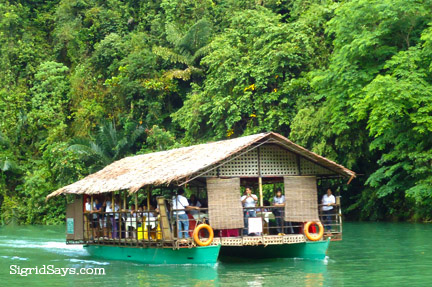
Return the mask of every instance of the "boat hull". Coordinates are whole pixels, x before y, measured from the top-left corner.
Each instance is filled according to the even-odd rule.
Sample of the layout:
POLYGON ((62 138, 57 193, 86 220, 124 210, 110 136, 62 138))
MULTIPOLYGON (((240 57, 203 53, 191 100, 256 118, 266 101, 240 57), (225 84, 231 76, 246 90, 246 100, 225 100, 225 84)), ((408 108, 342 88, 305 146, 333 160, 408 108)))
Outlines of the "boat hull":
POLYGON ((222 246, 220 253, 220 258, 223 262, 224 259, 235 258, 260 259, 281 258, 299 258, 317 260, 321 260, 325 259, 330 240, 329 239, 324 241, 308 242, 289 244, 260 246, 222 246))
POLYGON ((84 247, 92 257, 113 260, 131 261, 146 264, 215 264, 218 258, 221 245, 204 247, 184 248, 177 249, 167 248, 133 247, 107 246, 103 245, 85 245, 84 247))

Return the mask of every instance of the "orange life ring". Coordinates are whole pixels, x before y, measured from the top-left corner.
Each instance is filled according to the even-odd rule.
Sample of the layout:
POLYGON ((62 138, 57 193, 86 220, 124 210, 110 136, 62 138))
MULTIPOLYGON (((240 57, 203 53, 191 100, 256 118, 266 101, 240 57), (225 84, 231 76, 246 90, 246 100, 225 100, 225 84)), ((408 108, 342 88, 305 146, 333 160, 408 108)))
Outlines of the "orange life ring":
POLYGON ((207 224, 201 224, 197 226, 196 226, 195 230, 194 228, 193 237, 195 242, 200 246, 206 246, 210 245, 213 240, 214 236, 214 233, 212 228, 207 224), (209 234, 209 238, 205 241, 201 241, 200 237, 199 239, 199 234, 202 229, 203 229, 207 230, 209 234))
POLYGON ((304 227, 304 233, 307 238, 311 241, 316 241, 320 240, 323 236, 324 232, 324 228, 321 222, 307 222, 304 227), (319 230, 318 234, 313 234, 309 233, 309 228, 312 224, 316 224, 317 225, 319 230))

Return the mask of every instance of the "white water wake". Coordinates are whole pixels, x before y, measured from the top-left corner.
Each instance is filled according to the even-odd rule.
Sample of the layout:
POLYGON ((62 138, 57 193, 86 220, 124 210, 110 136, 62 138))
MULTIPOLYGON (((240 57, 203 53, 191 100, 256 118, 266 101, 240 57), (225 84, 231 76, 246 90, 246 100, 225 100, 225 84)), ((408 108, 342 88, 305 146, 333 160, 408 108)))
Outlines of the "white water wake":
POLYGON ((84 256, 88 255, 87 251, 80 245, 68 245, 64 242, 53 241, 45 242, 41 242, 26 240, 0 240, 0 247, 7 247, 13 249, 21 249, 25 248, 38 249, 43 249, 50 252, 67 255, 72 256, 84 256))

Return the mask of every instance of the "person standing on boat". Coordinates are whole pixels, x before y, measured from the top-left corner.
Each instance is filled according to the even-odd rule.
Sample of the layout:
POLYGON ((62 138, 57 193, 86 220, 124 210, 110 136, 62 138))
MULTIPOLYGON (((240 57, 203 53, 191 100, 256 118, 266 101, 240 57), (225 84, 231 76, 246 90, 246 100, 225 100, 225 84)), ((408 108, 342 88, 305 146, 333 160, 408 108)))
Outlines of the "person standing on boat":
POLYGON ((253 195, 252 190, 250 187, 246 187, 244 195, 241 197, 241 201, 243 205, 244 209, 244 223, 245 227, 243 231, 243 235, 248 235, 248 218, 251 217, 256 217, 256 209, 255 211, 256 202, 258 201, 258 197, 254 194, 253 195))
POLYGON ((101 215, 98 213, 102 212, 102 205, 97 198, 95 198, 93 203, 93 207, 92 211, 93 215, 92 221, 93 233, 94 238, 99 238, 100 235, 99 230, 100 227, 101 215))
POLYGON ((119 238, 118 230, 119 228, 119 224, 121 224, 119 213, 120 209, 120 201, 118 197, 116 197, 114 203, 114 212, 115 212, 114 216, 114 220, 112 220, 113 226, 113 234, 112 234, 115 239, 119 238))
POLYGON ((273 199, 273 205, 275 208, 273 209, 273 213, 275 216, 277 226, 277 230, 278 234, 282 234, 285 233, 284 222, 284 213, 285 201, 285 197, 282 193, 281 188, 278 188, 273 199))
POLYGON ((93 233, 92 232, 90 229, 92 228, 92 221, 90 213, 91 213, 92 209, 90 197, 88 197, 86 198, 85 209, 85 214, 86 212, 85 219, 87 233, 87 237, 91 239, 93 238, 89 235, 93 233))
POLYGON ((284 235, 287 229, 291 234, 294 234, 294 230, 291 222, 287 222, 284 220, 285 214, 285 197, 282 193, 282 189, 281 188, 277 188, 276 193, 273 199, 273 206, 277 208, 273 208, 273 213, 275 216, 277 227, 277 231, 279 235, 284 235))
POLYGON ((107 227, 109 227, 110 217, 110 213, 107 212, 112 212, 112 204, 110 198, 111 198, 110 195, 106 195, 105 199, 103 203, 103 209, 105 213, 102 217, 102 220, 101 227, 103 227, 103 237, 104 235, 105 239, 108 239, 108 237, 111 237, 111 230, 107 227))
MULTIPOLYGON (((118 232, 117 234, 118 227, 117 222, 118 224, 119 214, 118 215, 119 208, 118 199, 115 199, 114 203, 115 201, 114 207, 111 200, 109 200, 109 196, 107 196, 107 200, 105 200, 104 204, 105 208, 105 212, 107 213, 106 221, 109 217, 109 221, 111 225, 111 234, 112 238, 118 238, 118 232), (113 211, 116 212, 114 216, 113 211)), ((107 230, 106 225, 104 225, 104 230, 107 230)), ((108 236, 106 235, 104 231, 104 236, 108 236)))
POLYGON ((325 229, 328 231, 332 230, 331 229, 332 215, 334 207, 336 200, 330 188, 328 188, 326 194, 323 196, 322 201, 322 210, 324 215, 324 219, 325 229))
POLYGON ((183 195, 185 191, 183 191, 185 190, 181 188, 177 190, 177 194, 173 199, 173 210, 177 210, 178 211, 174 211, 174 215, 177 216, 177 222, 178 238, 189 238, 189 219, 185 211, 186 209, 189 210, 199 210, 199 207, 191 206, 190 206, 188 201, 186 197, 183 195))

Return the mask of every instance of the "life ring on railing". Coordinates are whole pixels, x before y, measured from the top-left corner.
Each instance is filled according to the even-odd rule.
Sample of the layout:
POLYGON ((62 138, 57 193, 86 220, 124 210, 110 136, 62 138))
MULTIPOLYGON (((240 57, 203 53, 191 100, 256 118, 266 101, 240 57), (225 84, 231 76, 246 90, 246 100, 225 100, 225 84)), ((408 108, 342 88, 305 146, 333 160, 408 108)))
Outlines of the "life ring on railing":
POLYGON ((214 233, 212 228, 207 224, 201 224, 197 226, 196 226, 193 233, 193 238, 197 245, 202 246, 209 246, 212 242, 214 237, 214 233), (202 241, 199 236, 199 234, 202 229, 204 229, 208 231, 209 235, 208 239, 206 241, 202 241))
POLYGON ((320 240, 323 236, 324 232, 324 228, 321 222, 307 222, 304 226, 304 233, 307 238, 311 241, 316 241, 320 240), (311 234, 309 231, 309 227, 314 224, 316 224, 317 225, 319 230, 318 233, 319 234, 311 234))

